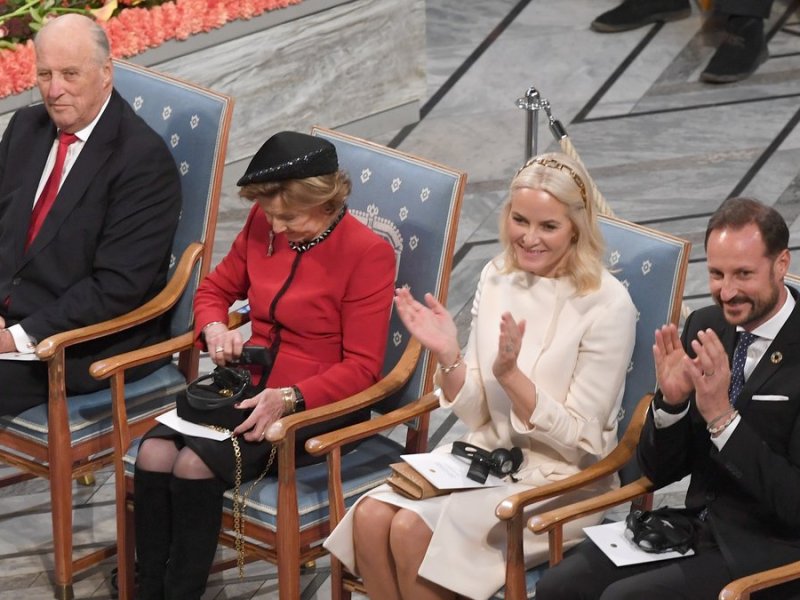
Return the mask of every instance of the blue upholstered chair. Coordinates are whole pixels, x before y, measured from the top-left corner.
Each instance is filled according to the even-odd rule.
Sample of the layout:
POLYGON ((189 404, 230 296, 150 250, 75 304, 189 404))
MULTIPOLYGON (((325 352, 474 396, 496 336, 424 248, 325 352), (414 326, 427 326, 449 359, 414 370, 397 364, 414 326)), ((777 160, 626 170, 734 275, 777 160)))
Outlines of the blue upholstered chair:
MULTIPOLYGON (((639 475, 635 460, 631 461, 648 406, 656 387, 656 378, 652 350, 654 331, 665 323, 678 323, 690 248, 690 242, 645 227, 611 217, 600 216, 599 221, 606 245, 606 264, 616 277, 625 284, 638 311, 634 351, 628 373, 619 419, 619 444, 609 456, 578 474, 559 482, 507 498, 496 508, 497 517, 506 522, 508 538, 506 586, 493 597, 514 600, 533 597, 535 585, 547 565, 525 570, 522 558, 522 534, 526 519, 525 508, 535 502, 558 495, 618 471, 623 485, 636 479, 639 475)), ((551 545, 551 565, 561 560, 561 540, 551 545)), ((651 499, 644 491, 635 497, 645 496, 648 503, 651 499)), ((560 529, 552 537, 561 538, 560 529)))
MULTIPOLYGON (((430 359, 410 337, 394 313, 391 319, 383 379, 363 392, 327 406, 289 415, 275 423, 267 433, 267 439, 277 446, 278 474, 258 482, 248 496, 243 513, 245 560, 262 559, 277 564, 280 600, 295 600, 300 597, 300 567, 326 553, 321 545, 330 531, 329 513, 340 514, 364 492, 381 482, 389 472, 388 464, 402 451, 425 451, 429 423, 425 414, 411 425, 405 445, 379 436, 360 445, 355 451, 342 455, 336 451, 334 460, 345 482, 331 497, 328 490, 329 474, 325 462, 297 468, 295 460, 295 439, 300 429, 367 407, 382 410, 417 398, 432 389, 433 366, 430 359)), ((397 255, 397 285, 433 292, 442 302, 446 300, 453 250, 466 176, 458 171, 347 135, 324 129, 314 129, 312 133, 335 144, 341 168, 349 173, 353 186, 348 202, 349 211, 390 243, 397 255)), ((230 490, 225 497, 221 543, 235 549, 233 494, 230 490)), ((134 444, 124 458, 128 481, 132 478, 137 449, 134 444)), ((229 325, 239 325, 247 318, 239 313, 230 313, 229 325)), ((132 571, 133 552, 127 553, 126 573, 132 571)), ((214 571, 234 566, 234 561, 216 565, 214 571)), ((132 598, 120 586, 120 598, 132 598)), ((242 483, 242 490, 250 489, 250 483, 242 483)))
POLYGON ((114 86, 134 108, 167 142, 179 167, 183 194, 183 211, 172 251, 173 257, 168 286, 158 296, 137 310, 109 321, 55 335, 42 341, 35 350, 39 358, 48 363, 50 385, 49 402, 30 409, 15 417, 0 417, 0 460, 21 470, 9 481, 18 481, 38 476, 50 479, 54 544, 56 598, 73 598, 72 585, 74 571, 83 569, 114 553, 114 547, 100 549, 74 560, 72 537, 72 480, 88 474, 112 461, 113 450, 126 446, 125 437, 152 426, 154 416, 165 409, 174 395, 196 371, 198 353, 189 351, 181 355, 180 366, 169 365, 147 377, 125 386, 122 376, 114 376, 111 389, 84 395, 66 396, 64 380, 64 351, 69 346, 124 330, 171 310, 172 333, 177 336, 190 331, 192 320, 191 305, 194 291, 201 277, 207 272, 212 249, 222 170, 233 103, 231 99, 130 64, 114 62, 114 86), (112 411, 118 420, 129 424, 130 430, 124 433, 112 430, 112 411))
MULTIPOLYGON (((548 533, 551 547, 551 560, 554 565, 561 560, 563 554, 560 549, 560 532, 564 524, 576 518, 580 514, 587 514, 607 510, 624 503, 632 501, 654 491, 654 487, 646 477, 641 477, 632 481, 618 490, 605 494, 593 499, 578 503, 534 517, 528 525, 535 533, 548 533)), ((752 593, 795 580, 800 579, 800 562, 795 562, 740 578, 729 583, 719 594, 719 600, 749 600, 752 593)), ((786 284, 800 290, 800 276, 788 274, 785 279, 786 284)), ((769 592, 765 591, 762 596, 769 597, 769 592)))

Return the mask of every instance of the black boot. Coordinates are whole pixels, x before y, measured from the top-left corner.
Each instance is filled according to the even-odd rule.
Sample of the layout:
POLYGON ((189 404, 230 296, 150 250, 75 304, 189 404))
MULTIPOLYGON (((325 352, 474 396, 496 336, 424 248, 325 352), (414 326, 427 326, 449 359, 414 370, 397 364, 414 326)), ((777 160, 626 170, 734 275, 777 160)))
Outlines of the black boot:
POLYGON ((728 83, 738 81, 749 77, 766 59, 768 55, 764 29, 763 19, 759 17, 735 16, 729 16, 726 28, 726 36, 700 77, 702 81, 712 83, 728 83))
POLYGON ((164 600, 164 579, 171 542, 171 493, 170 484, 173 478, 171 473, 152 472, 136 467, 134 474, 135 529, 137 565, 137 600, 164 600))
POLYGON ((173 478, 171 486, 172 494, 172 541, 165 579, 165 600, 199 600, 205 591, 207 579, 215 555, 222 518, 223 495, 227 485, 217 478, 193 480, 173 478))
POLYGON ((591 28, 595 31, 604 33, 619 32, 633 29, 661 21, 673 21, 688 17, 691 13, 691 8, 688 0, 624 0, 619 6, 600 15, 591 24, 591 28))

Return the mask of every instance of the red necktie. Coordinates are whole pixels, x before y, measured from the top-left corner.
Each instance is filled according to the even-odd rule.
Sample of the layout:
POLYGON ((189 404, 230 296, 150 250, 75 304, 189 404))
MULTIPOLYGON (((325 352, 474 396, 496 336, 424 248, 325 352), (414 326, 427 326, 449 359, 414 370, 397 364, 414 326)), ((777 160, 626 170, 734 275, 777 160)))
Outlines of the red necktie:
POLYGON ((32 211, 31 219, 26 241, 25 249, 27 249, 39 231, 49 211, 53 204, 59 189, 67 151, 69 146, 79 139, 76 135, 68 133, 62 132, 59 135, 59 142, 54 166, 46 182, 42 192, 32 211))

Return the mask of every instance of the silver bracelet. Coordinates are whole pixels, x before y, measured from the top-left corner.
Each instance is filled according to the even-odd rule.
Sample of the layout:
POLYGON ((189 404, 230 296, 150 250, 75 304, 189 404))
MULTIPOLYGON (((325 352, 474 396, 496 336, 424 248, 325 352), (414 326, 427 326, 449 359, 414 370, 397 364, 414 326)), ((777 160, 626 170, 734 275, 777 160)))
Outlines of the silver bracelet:
POLYGON ((729 409, 725 412, 719 415, 707 423, 707 429, 710 431, 716 424, 724 419, 734 412, 735 410, 733 406, 729 404, 729 409))
MULTIPOLYGON (((713 427, 710 423, 707 427, 708 432, 713 436, 715 436, 724 431, 735 419, 739 415, 738 410, 734 409, 722 416, 727 416, 728 418, 723 421, 720 425, 714 426, 713 427)), ((719 418, 712 420, 712 423, 716 423, 719 419, 719 418)))

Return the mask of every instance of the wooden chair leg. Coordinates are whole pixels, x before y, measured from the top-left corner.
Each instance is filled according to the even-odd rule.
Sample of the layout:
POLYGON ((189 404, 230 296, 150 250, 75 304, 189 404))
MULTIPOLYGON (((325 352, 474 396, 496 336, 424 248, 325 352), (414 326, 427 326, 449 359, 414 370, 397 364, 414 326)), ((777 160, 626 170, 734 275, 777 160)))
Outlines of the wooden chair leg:
POLYGON ((332 600, 351 600, 351 593, 344 589, 344 584, 343 580, 344 572, 344 568, 341 562, 332 555, 330 556, 331 567, 331 596, 332 600))
POLYGON ((116 519, 117 525, 117 544, 118 548, 117 569, 118 600, 135 600, 135 545, 134 522, 135 516, 132 506, 128 508, 128 500, 126 496, 125 482, 123 475, 121 485, 117 485, 116 493, 118 498, 116 519))
POLYGON ((50 472, 51 502, 54 554, 54 561, 56 596, 61 600, 70 600, 74 597, 72 593, 73 565, 72 557, 73 549, 72 531, 73 527, 72 500, 72 480, 68 460, 60 461, 56 458, 57 451, 51 459, 50 472))
POLYGON ((74 600, 73 586, 70 584, 68 585, 56 585, 55 590, 54 597, 58 600, 74 600))
POLYGON ((300 549, 297 531, 299 531, 299 527, 294 527, 288 535, 281 536, 279 529, 278 538, 278 566, 279 600, 297 600, 300 596, 300 565, 298 559, 300 549))

